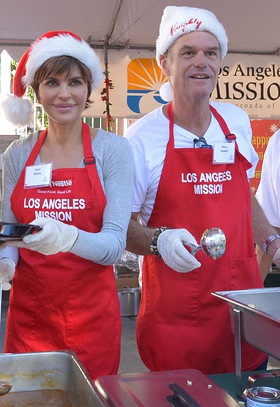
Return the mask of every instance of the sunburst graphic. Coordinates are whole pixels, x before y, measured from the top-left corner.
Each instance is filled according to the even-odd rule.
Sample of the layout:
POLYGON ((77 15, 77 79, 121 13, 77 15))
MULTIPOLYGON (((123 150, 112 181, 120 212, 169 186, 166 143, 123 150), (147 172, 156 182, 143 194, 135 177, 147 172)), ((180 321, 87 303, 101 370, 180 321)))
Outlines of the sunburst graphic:
POLYGON ((133 60, 128 64, 127 71, 127 104, 130 109, 137 114, 146 113, 161 105, 166 103, 160 96, 159 91, 160 87, 168 80, 162 72, 159 66, 158 66, 155 58, 139 58, 133 60))

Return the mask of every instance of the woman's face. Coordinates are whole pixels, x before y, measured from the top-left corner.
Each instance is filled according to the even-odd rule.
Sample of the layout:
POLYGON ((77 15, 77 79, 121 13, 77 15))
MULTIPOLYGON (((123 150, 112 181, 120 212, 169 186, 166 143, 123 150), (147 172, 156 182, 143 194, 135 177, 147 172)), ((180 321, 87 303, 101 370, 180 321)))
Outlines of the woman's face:
POLYGON ((69 74, 51 74, 44 79, 39 85, 38 94, 41 103, 50 120, 60 123, 68 123, 81 118, 81 115, 85 108, 88 94, 88 87, 85 81, 82 77, 80 69, 76 66, 69 74))

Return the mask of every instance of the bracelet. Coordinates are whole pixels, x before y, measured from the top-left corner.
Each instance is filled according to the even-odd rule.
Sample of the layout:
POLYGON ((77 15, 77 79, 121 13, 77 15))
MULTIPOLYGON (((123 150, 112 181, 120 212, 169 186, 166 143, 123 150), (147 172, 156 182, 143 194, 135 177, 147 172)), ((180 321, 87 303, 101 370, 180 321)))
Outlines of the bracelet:
POLYGON ((151 242, 150 245, 150 250, 156 257, 160 258, 161 256, 158 250, 157 243, 159 235, 166 230, 170 229, 170 227, 163 227, 163 226, 156 229, 151 242))
POLYGON ((267 252, 269 247, 272 242, 277 239, 280 239, 280 235, 272 235, 268 237, 264 243, 262 248, 264 252, 268 253, 267 252))

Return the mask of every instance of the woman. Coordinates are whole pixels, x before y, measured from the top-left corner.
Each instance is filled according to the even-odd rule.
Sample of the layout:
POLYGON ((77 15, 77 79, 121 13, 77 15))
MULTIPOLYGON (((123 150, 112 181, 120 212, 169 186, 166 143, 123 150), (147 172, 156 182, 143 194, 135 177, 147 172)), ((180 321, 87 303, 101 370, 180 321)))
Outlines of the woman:
POLYGON ((90 103, 91 90, 99 88, 103 76, 99 60, 88 44, 73 33, 63 31, 47 33, 38 39, 24 55, 19 63, 14 80, 14 97, 6 101, 4 108, 10 121, 23 124, 30 116, 31 111, 22 97, 30 84, 48 116, 48 129, 12 143, 3 155, 3 222, 33 223, 43 228, 38 233, 25 236, 22 242, 6 242, 12 247, 3 248, 0 264, 1 281, 7 283, 13 275, 13 264, 11 258, 17 263, 12 285, 4 351, 15 353, 70 349, 76 352, 93 379, 101 375, 117 373, 120 357, 121 322, 117 289, 112 265, 119 259, 125 247, 126 235, 131 209, 133 172, 131 151, 127 141, 122 137, 99 130, 90 128, 81 121, 81 114, 90 103), (18 257, 12 250, 19 250, 18 257))

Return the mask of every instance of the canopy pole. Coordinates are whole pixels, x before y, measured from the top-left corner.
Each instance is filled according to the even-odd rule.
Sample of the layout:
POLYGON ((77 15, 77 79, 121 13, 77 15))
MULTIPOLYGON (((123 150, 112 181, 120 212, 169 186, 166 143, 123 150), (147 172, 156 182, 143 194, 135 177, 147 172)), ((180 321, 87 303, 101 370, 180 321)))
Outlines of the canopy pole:
POLYGON ((105 77, 104 84, 105 82, 105 87, 101 93, 102 96, 103 94, 102 100, 105 101, 106 108, 104 112, 106 115, 106 123, 107 131, 111 132, 112 128, 112 122, 114 121, 110 113, 110 105, 111 107, 110 98, 110 89, 113 89, 112 81, 109 78, 109 72, 108 53, 108 49, 106 45, 104 48, 104 55, 105 77))
POLYGON ((104 46, 104 55, 105 77, 105 87, 102 92, 101 94, 106 96, 103 96, 102 100, 104 100, 106 105, 106 109, 104 113, 106 113, 107 132, 112 130, 112 122, 114 121, 110 113, 110 105, 111 107, 110 98, 110 90, 113 89, 113 85, 111 80, 109 78, 109 72, 108 51, 109 43, 113 33, 118 16, 123 2, 123 0, 119 0, 113 17, 106 38, 104 46))

